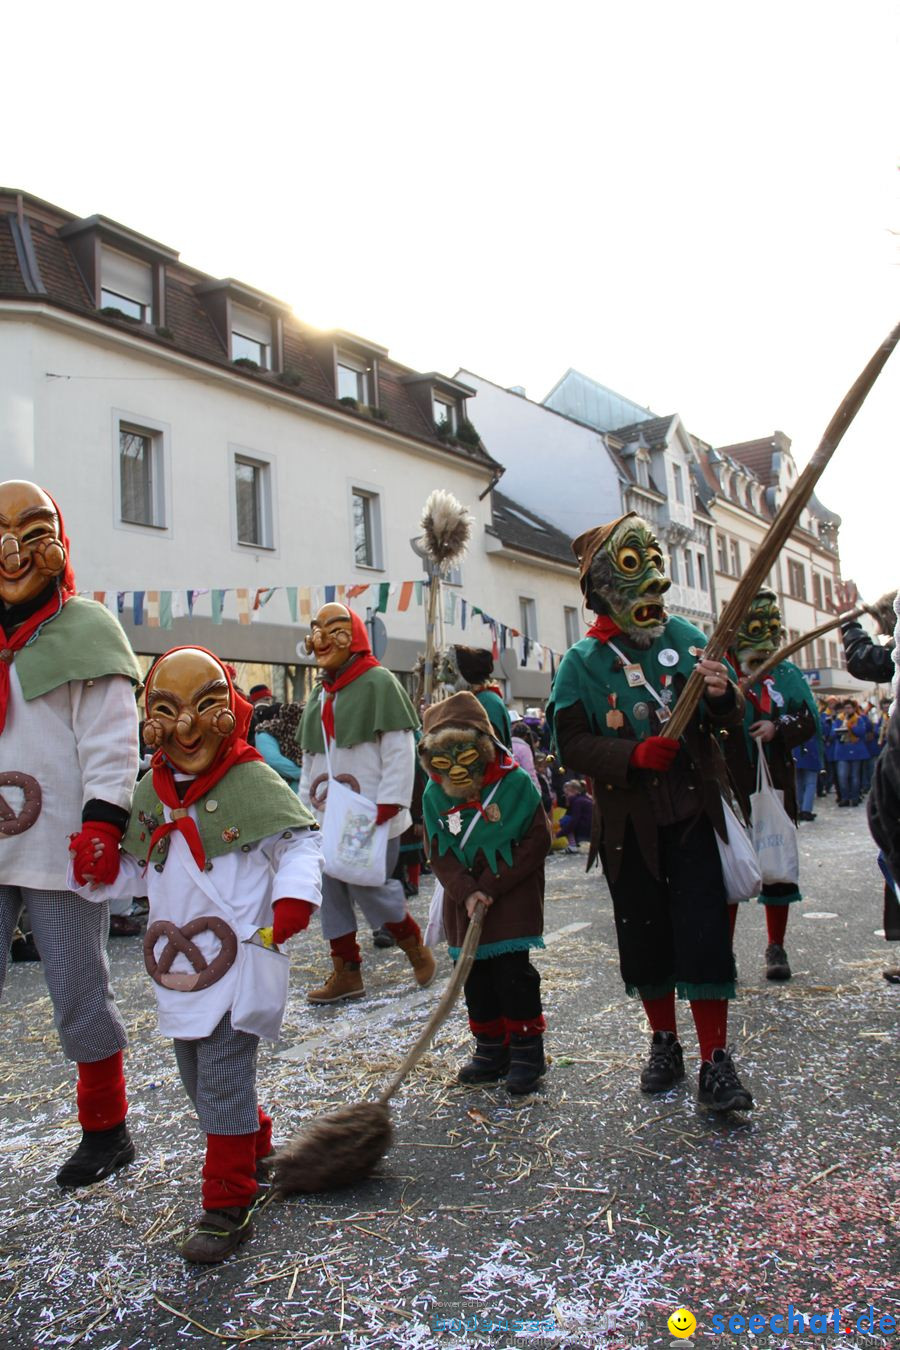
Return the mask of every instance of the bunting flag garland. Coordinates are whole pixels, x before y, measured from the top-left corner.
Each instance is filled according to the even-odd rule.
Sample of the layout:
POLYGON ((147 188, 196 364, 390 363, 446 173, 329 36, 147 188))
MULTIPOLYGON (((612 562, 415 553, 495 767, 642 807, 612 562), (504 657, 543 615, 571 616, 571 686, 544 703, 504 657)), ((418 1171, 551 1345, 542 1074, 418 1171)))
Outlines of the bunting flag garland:
MULTIPOLYGON (((359 613, 408 613, 414 603, 420 609, 427 601, 428 578, 393 583, 386 581, 363 583, 273 587, 197 588, 175 590, 87 591, 79 593, 107 606, 113 613, 131 620, 135 627, 147 626, 170 630, 176 618, 196 617, 200 598, 209 596, 209 616, 215 626, 226 622, 226 606, 231 620, 245 626, 261 618, 261 612, 283 590, 290 622, 307 627, 322 603, 353 603, 359 613)), ((496 661, 503 650, 514 649, 521 667, 532 664, 553 676, 562 653, 494 617, 452 588, 443 594, 443 623, 466 632, 471 621, 478 618, 489 633, 491 651, 496 661)), ((470 640, 488 645, 487 636, 471 635, 470 640)))

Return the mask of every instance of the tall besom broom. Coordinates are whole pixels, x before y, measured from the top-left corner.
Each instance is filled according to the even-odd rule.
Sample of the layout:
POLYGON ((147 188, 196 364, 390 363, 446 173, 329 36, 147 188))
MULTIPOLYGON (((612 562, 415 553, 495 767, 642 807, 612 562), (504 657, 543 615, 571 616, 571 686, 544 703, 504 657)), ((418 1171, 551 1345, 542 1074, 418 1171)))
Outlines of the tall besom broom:
POLYGON ((273 1160, 273 1185, 280 1195, 326 1191, 364 1181, 391 1146, 393 1134, 388 1103, 428 1049, 436 1032, 448 1016, 471 969, 481 932, 486 907, 478 903, 467 930, 454 971, 438 1004, 424 1028, 391 1080, 375 1100, 353 1104, 310 1122, 278 1151, 273 1160))
MULTIPOLYGON (((449 1014, 470 971, 480 936, 485 910, 479 903, 471 920, 453 973, 435 1011, 391 1080, 376 1100, 347 1106, 309 1123, 276 1153, 273 1163, 273 1185, 281 1195, 318 1192, 353 1184, 367 1177, 392 1144, 392 1127, 388 1103, 427 1050, 435 1034, 449 1014)), ((425 664, 425 703, 432 700, 435 647, 434 632, 442 579, 464 556, 474 521, 466 508, 448 491, 437 489, 428 496, 421 519, 422 537, 413 542, 414 550, 427 561, 431 581, 428 601, 425 664)))

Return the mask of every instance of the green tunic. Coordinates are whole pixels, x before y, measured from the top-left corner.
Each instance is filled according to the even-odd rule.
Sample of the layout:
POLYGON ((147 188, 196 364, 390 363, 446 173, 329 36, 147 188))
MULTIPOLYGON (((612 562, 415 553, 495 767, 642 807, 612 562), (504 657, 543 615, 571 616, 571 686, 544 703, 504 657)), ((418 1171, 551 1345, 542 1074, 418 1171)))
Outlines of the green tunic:
POLYGON ((32 701, 67 683, 116 675, 124 676, 138 686, 141 682, 141 672, 124 632, 117 620, 105 607, 97 602, 75 596, 66 601, 58 615, 41 627, 39 639, 15 653, 15 667, 26 701, 32 701))
MULTIPOLYGON (((377 734, 390 731, 419 729, 419 719, 403 687, 393 674, 384 667, 378 666, 369 669, 338 692, 335 698, 335 742, 338 747, 347 748, 374 740, 377 734)), ((305 707, 296 738, 304 752, 324 754, 324 746, 321 721, 322 686, 320 682, 313 691, 305 707)))

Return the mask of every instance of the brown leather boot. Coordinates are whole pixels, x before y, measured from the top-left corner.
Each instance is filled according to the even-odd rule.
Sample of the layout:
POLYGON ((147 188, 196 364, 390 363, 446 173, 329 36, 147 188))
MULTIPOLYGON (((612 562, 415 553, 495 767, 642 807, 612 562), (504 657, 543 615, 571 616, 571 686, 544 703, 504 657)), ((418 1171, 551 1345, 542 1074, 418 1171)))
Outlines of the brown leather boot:
POLYGON ((397 944, 406 955, 413 969, 417 984, 423 988, 428 986, 434 978, 436 971, 436 962, 431 949, 414 938, 410 938, 397 944))
POLYGON ((346 962, 338 956, 332 956, 334 970, 322 986, 307 993, 307 1001, 313 1004, 328 1004, 343 1000, 362 997, 365 993, 359 962, 346 962))

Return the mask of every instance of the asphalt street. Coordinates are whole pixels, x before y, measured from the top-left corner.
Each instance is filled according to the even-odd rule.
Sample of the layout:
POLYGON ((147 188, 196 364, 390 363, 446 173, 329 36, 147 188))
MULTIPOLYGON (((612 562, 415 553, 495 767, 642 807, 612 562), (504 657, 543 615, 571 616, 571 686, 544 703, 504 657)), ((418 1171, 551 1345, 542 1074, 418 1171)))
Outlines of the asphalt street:
MULTIPOLYGON (((856 1331, 857 1317, 899 1315, 897 1026, 900 991, 880 974, 900 956, 880 938, 881 884, 863 810, 838 810, 830 799, 801 831, 803 904, 792 912, 786 943, 795 974, 789 985, 773 986, 763 977, 764 915, 756 904, 742 906, 735 947, 741 981, 729 1028, 737 1064, 757 1100, 751 1114, 715 1118, 696 1106, 697 1047, 687 1008, 679 1016, 688 1069, 684 1083, 665 1096, 642 1096, 637 1081, 649 1038, 642 1011, 621 989, 607 889, 598 871, 585 876, 584 859, 554 855, 547 864, 546 950, 539 954, 552 1063, 540 1094, 515 1102, 501 1088, 461 1089, 453 1078, 469 1044, 463 1011, 458 1009, 392 1108, 397 1141, 374 1179, 352 1190, 264 1205, 252 1241, 223 1267, 188 1268, 176 1246, 198 1211, 202 1140, 178 1079, 170 1043, 155 1035, 154 1001, 137 938, 110 942, 114 985, 132 1041, 127 1063, 136 1163, 93 1189, 62 1195, 53 1176, 77 1140, 72 1069, 61 1057, 39 964, 11 966, 0 1014, 5 1048, 0 1135, 0 1342, 4 1347, 85 1346, 95 1350, 197 1346, 391 1347, 472 1346, 644 1347, 662 1345, 881 1346, 892 1337, 856 1331), (793 1333, 727 1331, 728 1319, 785 1315, 793 1308, 793 1333), (692 1341, 672 1342, 666 1318, 682 1304, 698 1319, 692 1341)), ((353 1005, 313 1010, 303 995, 328 967, 326 947, 315 931, 293 943, 293 990, 281 1044, 260 1050, 259 1091, 283 1139, 310 1117, 375 1092, 409 1046, 440 994, 450 963, 442 952, 440 978, 429 991, 416 991, 401 953, 364 944, 367 998, 353 1005)), ((431 886, 428 877, 412 910, 424 922, 431 886)))

